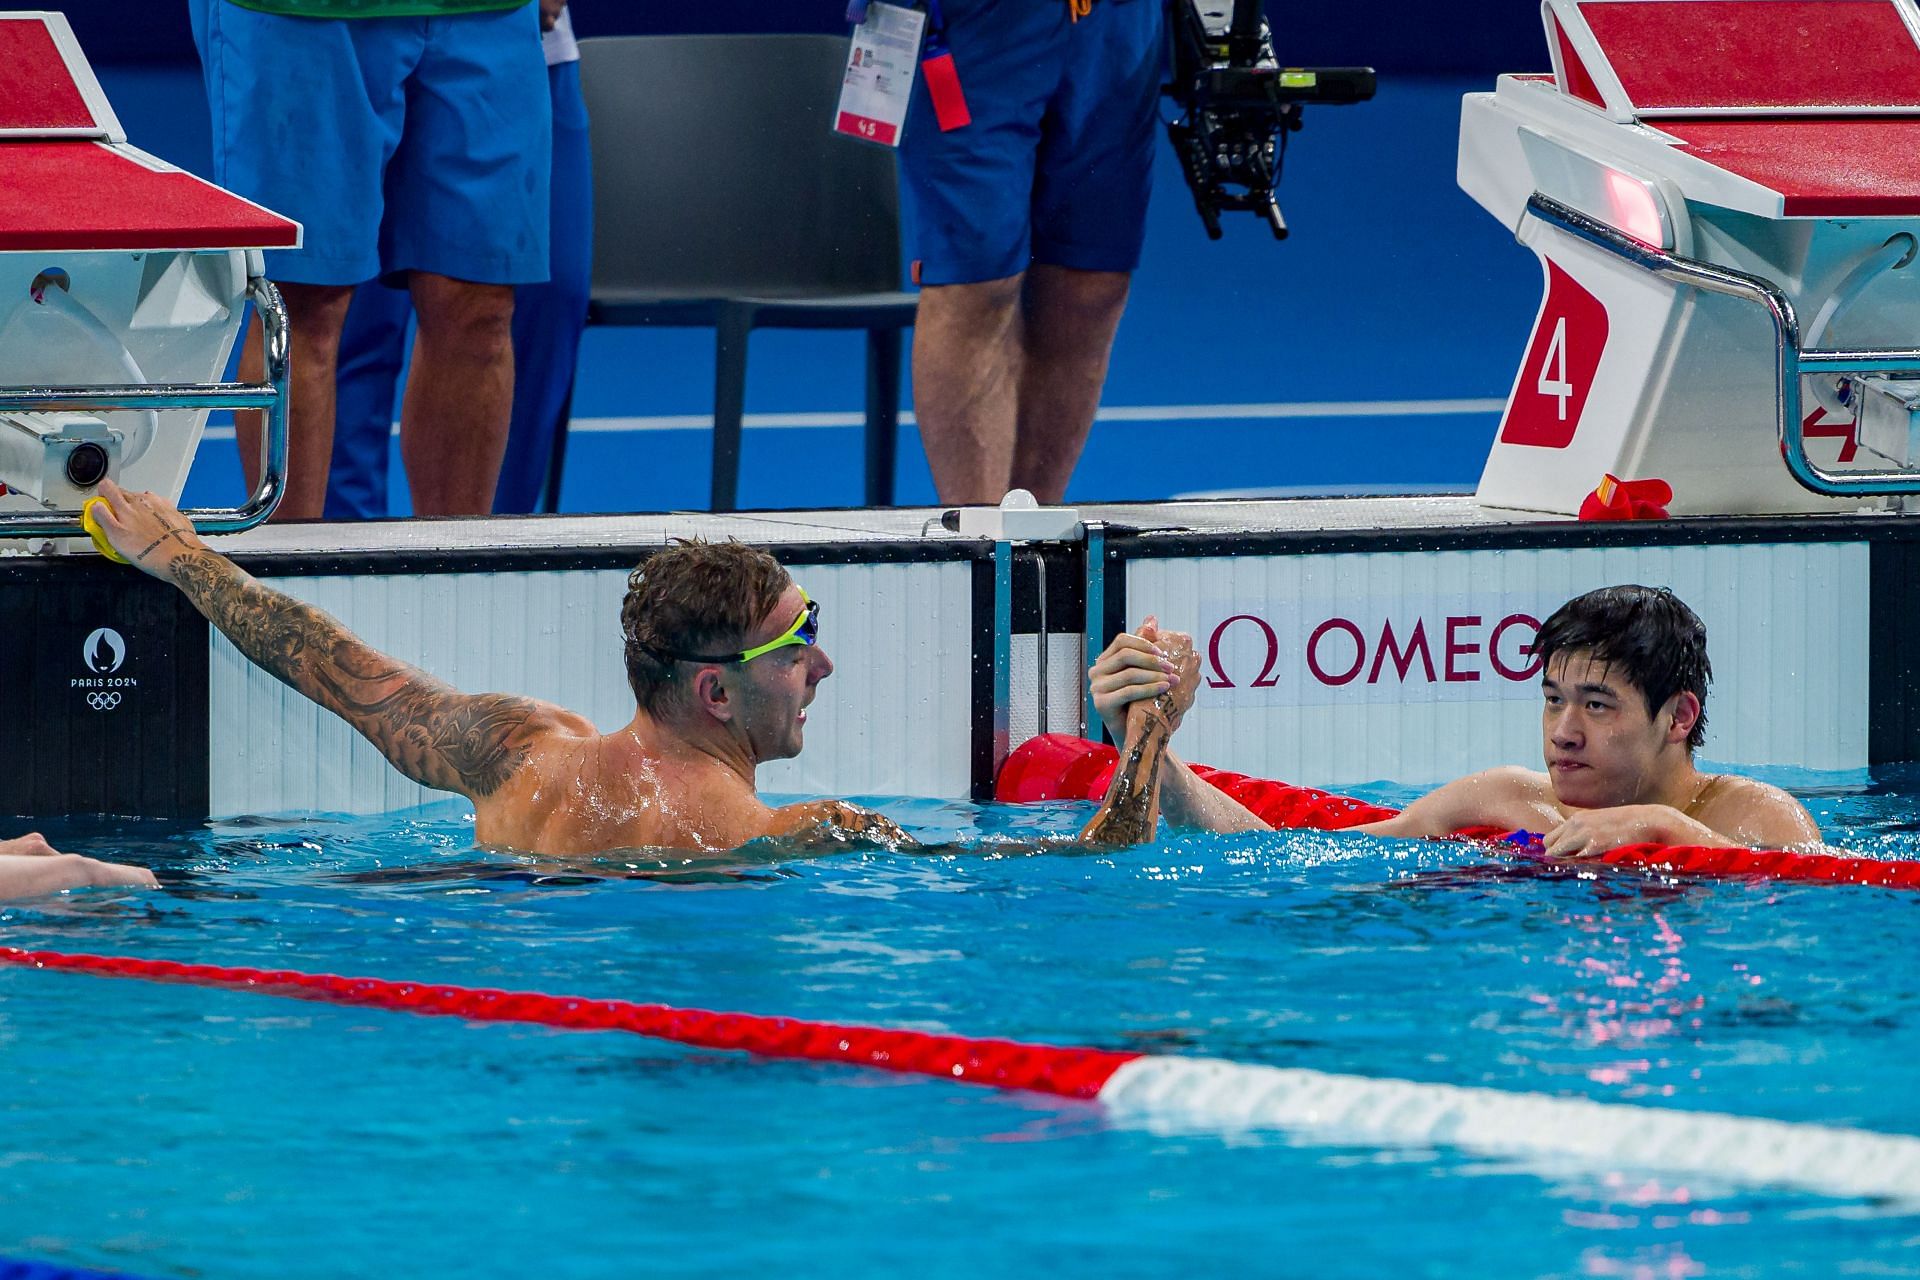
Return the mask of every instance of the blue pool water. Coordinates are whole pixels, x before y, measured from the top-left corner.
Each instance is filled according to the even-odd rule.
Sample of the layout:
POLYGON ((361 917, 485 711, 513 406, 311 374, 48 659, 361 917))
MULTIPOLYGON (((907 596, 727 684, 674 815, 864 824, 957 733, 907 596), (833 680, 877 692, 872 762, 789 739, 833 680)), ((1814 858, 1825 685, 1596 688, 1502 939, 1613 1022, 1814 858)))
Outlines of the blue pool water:
MULTIPOLYGON (((1148 1131, 1078 1104, 839 1067, 770 1063, 617 1035, 476 1024, 191 988, 1 968, 0 1254, 163 1277, 536 1276, 904 1271, 925 1276, 1050 1273, 1490 1276, 1897 1275, 1920 1271, 1920 1216, 1901 1208, 1609 1168, 1512 1165, 1447 1150, 1387 1150, 1148 1131)), ((1920 981, 1911 962, 1918 895, 1884 890, 1519 874, 1464 847, 1305 833, 1184 837, 1114 856, 1016 853, 1008 841, 1072 829, 1085 806, 1000 807, 882 801, 917 834, 966 846, 924 856, 870 851, 775 865, 686 867, 670 881, 537 875, 508 858, 476 855, 457 808, 379 820, 317 817, 192 827, 90 820, 51 831, 64 846, 148 862, 176 878, 162 893, 99 892, 0 906, 5 944, 518 988, 1172 1053, 1920 1133, 1910 1080, 1920 1052, 1920 981), (367 876, 426 863, 450 875, 367 876)), ((1831 839, 1868 854, 1920 857, 1920 774, 1805 793, 1831 839)))

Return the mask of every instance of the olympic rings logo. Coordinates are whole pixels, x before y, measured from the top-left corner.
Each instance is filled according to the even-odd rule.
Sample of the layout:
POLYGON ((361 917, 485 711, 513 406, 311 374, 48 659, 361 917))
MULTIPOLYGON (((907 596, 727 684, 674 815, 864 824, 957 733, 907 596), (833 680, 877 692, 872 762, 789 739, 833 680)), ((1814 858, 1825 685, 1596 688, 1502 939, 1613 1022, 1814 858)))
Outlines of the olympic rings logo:
POLYGON ((122 694, 116 691, 108 692, 90 692, 87 696, 87 704, 97 711, 107 711, 117 708, 122 700, 122 694))

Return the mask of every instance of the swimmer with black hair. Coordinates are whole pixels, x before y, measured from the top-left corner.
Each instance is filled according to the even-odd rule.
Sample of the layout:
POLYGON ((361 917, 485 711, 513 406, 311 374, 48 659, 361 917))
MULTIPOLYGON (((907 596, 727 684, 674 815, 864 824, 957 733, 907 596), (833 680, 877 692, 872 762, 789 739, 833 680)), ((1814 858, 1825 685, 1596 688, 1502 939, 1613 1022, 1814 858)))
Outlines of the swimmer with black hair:
MULTIPOLYGON (((1668 589, 1626 585, 1590 591, 1560 607, 1542 626, 1532 649, 1542 662, 1542 735, 1545 772, 1509 765, 1468 775, 1426 794, 1393 818, 1349 829, 1387 837, 1436 837, 1475 827, 1540 832, 1543 851, 1552 856, 1580 856, 1640 843, 1806 850, 1821 846, 1820 831, 1805 807, 1781 788, 1739 775, 1703 773, 1693 762, 1706 728, 1705 701, 1711 674, 1704 623, 1668 589)), ((1173 663, 1163 654, 1157 622, 1150 617, 1137 634, 1119 635, 1088 670, 1094 703, 1110 732, 1122 728, 1128 708, 1179 686, 1173 663)), ((1262 820, 1170 757, 1163 772, 1161 803, 1175 825, 1225 831, 1266 829, 1262 820)))

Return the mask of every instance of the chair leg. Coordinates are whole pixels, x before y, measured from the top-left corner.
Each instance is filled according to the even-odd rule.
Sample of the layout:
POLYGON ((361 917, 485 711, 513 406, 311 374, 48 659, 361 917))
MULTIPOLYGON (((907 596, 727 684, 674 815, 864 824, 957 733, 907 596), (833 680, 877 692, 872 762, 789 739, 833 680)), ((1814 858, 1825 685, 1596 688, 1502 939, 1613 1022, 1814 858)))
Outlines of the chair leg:
POLYGON ((899 328, 869 329, 867 336, 867 382, 865 460, 865 502, 868 507, 888 507, 894 504, 903 333, 899 328))
POLYGON ((544 481, 542 499, 538 509, 543 513, 553 514, 559 512, 571 414, 571 405, 574 385, 571 381, 560 410, 551 445, 547 471, 544 481))
POLYGON ((710 509, 717 512, 737 510, 747 357, 747 345, 752 323, 751 312, 743 308, 724 307, 716 324, 716 372, 710 509))

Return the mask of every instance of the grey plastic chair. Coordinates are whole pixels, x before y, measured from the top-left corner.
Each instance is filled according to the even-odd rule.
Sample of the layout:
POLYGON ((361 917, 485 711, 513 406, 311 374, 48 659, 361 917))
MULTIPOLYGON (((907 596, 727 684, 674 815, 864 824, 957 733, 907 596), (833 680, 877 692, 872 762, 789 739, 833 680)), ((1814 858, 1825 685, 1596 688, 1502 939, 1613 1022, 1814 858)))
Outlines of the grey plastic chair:
POLYGON ((711 506, 715 511, 736 509, 749 332, 758 327, 867 330, 866 453, 865 497, 869 506, 892 504, 903 330, 914 323, 917 298, 901 289, 897 179, 891 151, 831 132, 847 49, 845 38, 825 35, 723 35, 595 38, 581 41, 581 75, 592 131, 595 237, 588 324, 714 327, 717 333, 711 506))

